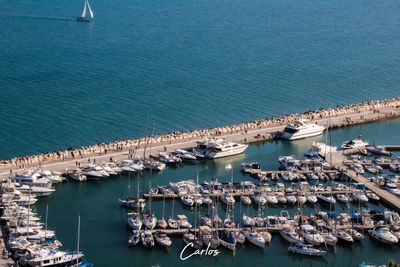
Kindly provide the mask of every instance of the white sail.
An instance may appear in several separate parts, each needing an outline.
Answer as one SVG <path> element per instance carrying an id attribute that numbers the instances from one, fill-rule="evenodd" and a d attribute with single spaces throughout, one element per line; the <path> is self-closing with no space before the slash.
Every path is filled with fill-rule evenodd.
<path id="1" fill-rule="evenodd" d="M 90 7 L 88 0 L 86 0 L 87 5 L 89 10 L 91 19 L 93 19 L 93 13 Z"/>
<path id="2" fill-rule="evenodd" d="M 86 17 L 86 5 L 87 1 L 85 1 L 85 3 L 82 15 L 81 17 L 84 17 L 82 18 Z"/>

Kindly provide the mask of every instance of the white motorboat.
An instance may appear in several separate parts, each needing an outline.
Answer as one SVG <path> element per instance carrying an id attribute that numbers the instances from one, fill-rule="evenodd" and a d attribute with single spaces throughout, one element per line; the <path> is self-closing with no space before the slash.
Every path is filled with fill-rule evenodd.
<path id="1" fill-rule="evenodd" d="M 297 201 L 297 200 L 296 196 L 292 195 L 286 195 L 287 202 L 290 204 L 294 205 Z"/>
<path id="2" fill-rule="evenodd" d="M 304 239 L 296 232 L 294 228 L 286 228 L 280 231 L 280 235 L 287 241 L 291 243 L 299 242 L 303 242 Z"/>
<path id="3" fill-rule="evenodd" d="M 263 237 L 266 242 L 266 243 L 270 243 L 272 239 L 272 235 L 267 231 L 260 231 L 259 234 Z"/>
<path id="4" fill-rule="evenodd" d="M 203 203 L 203 198 L 200 196 L 196 196 L 194 197 L 193 198 L 194 204 L 198 205 L 196 206 L 201 206 Z"/>
<path id="5" fill-rule="evenodd" d="M 361 136 L 356 139 L 344 142 L 341 146 L 342 150 L 358 148 L 362 148 L 368 146 L 369 144 L 369 143 L 363 140 Z"/>
<path id="6" fill-rule="evenodd" d="M 258 233 L 254 231 L 246 230 L 244 230 L 243 233 L 247 240 L 251 243 L 261 248 L 265 248 L 266 240 Z"/>
<path id="7" fill-rule="evenodd" d="M 300 196 L 302 195 L 298 196 L 297 200 L 300 206 L 301 205 L 302 205 L 306 203 L 307 202 L 307 198 L 304 196 Z"/>
<path id="8" fill-rule="evenodd" d="M 268 204 L 275 205 L 278 203 L 278 200 L 276 196 L 274 195 L 265 195 L 264 197 L 268 203 Z"/>
<path id="9" fill-rule="evenodd" d="M 244 215 L 242 219 L 242 223 L 244 227 L 255 227 L 255 222 L 251 217 Z"/>
<path id="10" fill-rule="evenodd" d="M 165 232 L 158 231 L 154 234 L 154 238 L 156 242 L 156 243 L 163 247 L 170 247 L 172 243 L 171 239 L 169 238 Z"/>
<path id="11" fill-rule="evenodd" d="M 22 193 L 27 194 L 32 194 L 39 197 L 40 196 L 47 196 L 51 194 L 56 190 L 54 189 L 45 187 L 41 187 L 24 185 L 18 185 L 20 186 L 16 186 L 16 189 Z"/>
<path id="12" fill-rule="evenodd" d="M 300 232 L 300 234 L 304 239 L 307 242 L 314 245 L 320 245 L 325 242 L 324 238 L 318 233 L 313 226 L 309 225 L 301 225 Z"/>
<path id="13" fill-rule="evenodd" d="M 120 167 L 123 172 L 138 172 L 144 170 L 145 167 L 144 166 L 142 161 L 127 160 L 123 160 L 122 165 L 121 163 Z"/>
<path id="14" fill-rule="evenodd" d="M 254 223 L 255 221 L 255 226 L 258 227 L 264 227 L 264 220 L 263 218 L 259 216 L 255 216 L 254 218 L 253 216 Z"/>
<path id="15" fill-rule="evenodd" d="M 177 221 L 180 229 L 181 228 L 192 228 L 192 226 L 188 221 L 186 216 L 184 215 L 177 215 Z"/>
<path id="16" fill-rule="evenodd" d="M 192 197 L 188 195 L 184 196 L 181 197 L 181 202 L 185 205 L 190 207 L 194 205 L 194 202 L 193 197 Z"/>
<path id="17" fill-rule="evenodd" d="M 356 240 L 360 241 L 364 239 L 364 235 L 356 230 L 354 229 L 348 229 L 348 233 L 351 235 L 354 240 Z"/>
<path id="18" fill-rule="evenodd" d="M 365 171 L 366 171 L 373 174 L 376 174 L 380 171 L 372 165 L 364 165 L 364 167 Z"/>
<path id="19" fill-rule="evenodd" d="M 259 194 L 255 194 L 251 196 L 251 198 L 254 202 L 256 204 L 260 206 L 262 206 L 266 204 L 267 202 L 267 201 L 264 197 Z"/>
<path id="20" fill-rule="evenodd" d="M 336 203 L 336 199 L 331 195 L 325 194 L 319 194 L 317 197 L 324 202 L 328 204 L 334 204 Z"/>
<path id="21" fill-rule="evenodd" d="M 154 215 L 154 214 L 148 211 L 145 211 L 143 215 L 143 219 L 142 221 L 145 227 L 150 230 L 155 228 L 157 222 L 157 218 Z"/>
<path id="22" fill-rule="evenodd" d="M 127 218 L 127 222 L 130 227 L 134 230 L 140 230 L 143 224 L 142 220 L 140 218 L 140 214 L 136 213 L 133 213 Z"/>
<path id="23" fill-rule="evenodd" d="M 76 181 L 81 182 L 87 180 L 86 174 L 85 176 L 79 169 L 77 170 L 75 170 L 71 172 L 68 173 L 70 174 L 68 174 L 70 178 Z"/>
<path id="24" fill-rule="evenodd" d="M 309 123 L 309 120 L 301 119 L 297 119 L 294 123 L 287 125 L 284 130 L 280 133 L 280 138 L 288 140 L 294 140 L 306 138 L 321 135 L 325 129 L 325 127 L 317 124 Z"/>
<path id="25" fill-rule="evenodd" d="M 186 151 L 188 150 L 181 149 L 177 149 L 175 153 L 174 154 L 175 156 L 180 158 L 182 160 L 196 160 L 197 158 L 193 153 Z"/>
<path id="26" fill-rule="evenodd" d="M 52 172 L 48 170 L 39 170 L 38 172 L 42 178 L 45 178 L 53 182 L 53 183 L 57 183 L 62 182 L 66 179 L 62 177 L 61 178 L 61 174 L 57 172 Z"/>
<path id="27" fill-rule="evenodd" d="M 60 251 L 57 249 L 45 249 L 43 248 L 36 252 L 32 252 L 29 256 L 20 258 L 19 263 L 23 266 L 70 266 L 71 263 L 73 263 L 73 266 L 77 266 L 81 264 L 83 255 L 81 252 L 74 252 L 68 253 Z"/>
<path id="28" fill-rule="evenodd" d="M 307 245 L 300 243 L 293 243 L 295 244 L 291 244 L 288 249 L 289 252 L 295 253 L 303 255 L 312 256 L 324 256 L 326 253 L 326 251 L 318 249 L 313 248 L 311 245 Z"/>
<path id="29" fill-rule="evenodd" d="M 178 220 L 172 219 L 174 218 L 169 218 L 168 221 L 168 227 L 171 229 L 178 229 L 179 225 L 177 221 Z"/>
<path id="30" fill-rule="evenodd" d="M 354 170 L 356 173 L 360 174 L 364 174 L 365 172 L 363 166 L 361 164 L 355 163 L 356 164 L 351 164 L 350 167 L 350 169 Z"/>
<path id="31" fill-rule="evenodd" d="M 164 163 L 168 165 L 173 165 L 178 164 L 182 162 L 182 159 L 179 157 L 175 155 L 164 153 L 160 153 L 159 156 L 159 160 Z"/>
<path id="32" fill-rule="evenodd" d="M 246 196 L 241 196 L 240 198 L 241 202 L 245 205 L 249 205 L 251 204 L 251 200 L 250 197 Z"/>
<path id="33" fill-rule="evenodd" d="M 102 167 L 103 169 L 103 170 L 107 172 L 110 176 L 115 176 L 119 174 L 118 171 L 115 170 L 110 166 L 106 164 Z"/>
<path id="34" fill-rule="evenodd" d="M 325 239 L 325 243 L 328 245 L 335 246 L 335 244 L 336 244 L 338 240 L 336 236 L 335 236 L 330 232 L 326 230 L 323 230 L 319 231 L 320 235 Z"/>
<path id="35" fill-rule="evenodd" d="M 386 209 L 385 209 L 384 213 L 384 217 L 387 222 L 392 225 L 399 225 L 400 227 L 400 216 L 397 212 Z"/>
<path id="36" fill-rule="evenodd" d="M 138 208 L 143 209 L 147 206 L 146 205 L 145 199 L 143 199 L 139 198 L 139 199 L 132 197 L 127 196 L 125 199 L 119 199 L 119 202 L 123 205 L 129 208 Z"/>
<path id="37" fill-rule="evenodd" d="M 261 171 L 261 167 L 259 163 L 255 162 L 251 163 L 242 163 L 241 165 L 242 167 L 242 171 L 245 173 L 253 174 L 260 173 Z"/>
<path id="38" fill-rule="evenodd" d="M 141 233 L 141 241 L 143 246 L 146 247 L 153 247 L 155 243 L 154 240 L 153 236 L 151 231 L 147 230 L 146 230 Z"/>
<path id="39" fill-rule="evenodd" d="M 249 144 L 241 144 L 233 142 L 229 142 L 221 139 L 209 139 L 207 142 L 207 146 L 206 150 L 205 155 L 207 158 L 214 159 L 224 157 L 231 156 L 243 153 L 247 148 Z"/>
<path id="40" fill-rule="evenodd" d="M 108 172 L 104 171 L 100 166 L 90 165 L 89 165 L 81 169 L 82 174 L 83 174 L 89 179 L 96 179 L 96 180 L 105 178 L 110 176 Z"/>
<path id="41" fill-rule="evenodd" d="M 389 168 L 392 172 L 396 172 L 396 173 L 400 171 L 399 166 L 394 164 L 390 164 L 389 167 Z"/>
<path id="42" fill-rule="evenodd" d="M 318 200 L 317 196 L 312 194 L 308 194 L 306 197 L 308 202 L 311 204 L 316 204 Z"/>
<path id="43" fill-rule="evenodd" d="M 354 241 L 353 237 L 347 232 L 347 231 L 338 229 L 334 231 L 335 236 L 340 240 L 347 243 L 353 243 Z"/>
<path id="44" fill-rule="evenodd" d="M 396 184 L 392 183 L 386 183 L 385 189 L 389 192 L 395 195 L 400 196 L 400 191 Z"/>
<path id="45" fill-rule="evenodd" d="M 286 170 L 300 170 L 301 168 L 301 164 L 300 160 L 295 159 L 295 156 L 293 155 L 289 155 L 291 156 L 280 156 L 278 160 L 282 167 Z"/>
<path id="46" fill-rule="evenodd" d="M 283 173 L 282 175 L 282 179 L 287 182 L 293 181 L 295 178 L 294 174 L 291 172 L 287 172 L 289 173 Z"/>
<path id="47" fill-rule="evenodd" d="M 213 203 L 211 198 L 207 196 L 203 197 L 203 204 L 207 205 L 211 205 Z"/>
<path id="48" fill-rule="evenodd" d="M 359 202 L 364 203 L 368 202 L 368 200 L 367 196 L 363 193 L 359 192 L 361 193 L 353 193 L 352 196 L 353 199 Z"/>
<path id="49" fill-rule="evenodd" d="M 221 201 L 227 205 L 234 205 L 235 201 L 235 200 L 232 195 L 231 193 L 225 192 L 220 198 Z"/>
<path id="50" fill-rule="evenodd" d="M 388 228 L 385 226 L 375 226 L 373 229 L 368 231 L 371 236 L 375 238 L 375 239 L 384 243 L 392 245 L 398 243 L 398 238 L 390 232 Z"/>
<path id="51" fill-rule="evenodd" d="M 162 171 L 165 170 L 166 166 L 166 164 L 156 160 L 149 158 L 148 158 L 143 161 L 144 168 L 158 171 Z"/>
<path id="52" fill-rule="evenodd" d="M 37 178 L 41 176 L 37 173 L 35 173 L 31 175 L 16 175 L 13 177 L 14 181 L 22 185 L 25 185 L 35 187 L 40 187 L 51 188 L 53 182 L 46 178 Z"/>
<path id="53" fill-rule="evenodd" d="M 131 246 L 135 246 L 139 243 L 140 239 L 140 232 L 138 231 L 134 231 L 133 235 L 131 237 L 128 241 L 128 244 Z"/>
<path id="54" fill-rule="evenodd" d="M 278 203 L 282 204 L 286 204 L 287 203 L 287 199 L 284 194 L 285 193 L 279 192 L 281 193 L 277 193 L 276 198 L 277 196 Z"/>
<path id="55" fill-rule="evenodd" d="M 349 202 L 349 198 L 344 194 L 337 194 L 336 197 L 338 200 L 339 201 L 344 203 L 348 203 Z"/>
<path id="56" fill-rule="evenodd" d="M 369 200 L 374 201 L 379 201 L 380 199 L 380 197 L 374 193 L 372 192 L 366 192 L 366 196 L 367 196 Z"/>
<path id="57" fill-rule="evenodd" d="M 385 156 L 391 156 L 392 154 L 391 152 L 386 150 L 384 146 L 378 146 L 374 145 L 372 146 L 366 147 L 366 150 L 371 153 Z"/>

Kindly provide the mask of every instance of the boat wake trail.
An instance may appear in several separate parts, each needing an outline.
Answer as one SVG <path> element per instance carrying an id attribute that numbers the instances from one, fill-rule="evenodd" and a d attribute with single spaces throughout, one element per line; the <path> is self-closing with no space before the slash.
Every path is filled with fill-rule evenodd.
<path id="1" fill-rule="evenodd" d="M 14 17 L 25 18 L 32 19 L 49 20 L 56 20 L 69 21 L 73 21 L 77 19 L 75 18 L 65 17 L 47 16 L 41 16 L 27 15 L 9 14 L 0 14 L 0 16 L 7 17 Z"/>

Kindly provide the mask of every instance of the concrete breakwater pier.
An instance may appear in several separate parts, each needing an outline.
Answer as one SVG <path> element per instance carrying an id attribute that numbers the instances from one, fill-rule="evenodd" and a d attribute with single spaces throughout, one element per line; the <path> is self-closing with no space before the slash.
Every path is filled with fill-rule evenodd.
<path id="1" fill-rule="evenodd" d="M 62 170 L 75 168 L 77 163 L 86 163 L 89 159 L 93 160 L 96 159 L 98 164 L 103 161 L 127 159 L 129 155 L 139 159 L 143 154 L 143 148 L 151 144 L 151 151 L 153 155 L 157 155 L 160 151 L 173 151 L 177 149 L 195 145 L 195 142 L 207 137 L 215 137 L 224 138 L 229 141 L 242 142 L 247 143 L 268 140 L 274 138 L 277 132 L 282 131 L 285 126 L 299 118 L 303 119 L 307 119 L 314 123 L 322 125 L 327 125 L 329 120 L 330 127 L 340 127 L 381 120 L 395 118 L 400 116 L 400 97 L 395 98 L 372 101 L 330 108 L 308 111 L 301 114 L 297 113 L 283 116 L 252 121 L 239 124 L 209 129 L 195 130 L 184 132 L 175 132 L 136 139 L 130 139 L 108 143 L 104 143 L 96 145 L 37 155 L 19 157 L 0 161 L 0 169 L 4 170 L 0 174 L 0 178 L 7 178 L 11 171 L 18 171 L 24 168 L 38 166 L 46 167 L 50 170 Z"/>

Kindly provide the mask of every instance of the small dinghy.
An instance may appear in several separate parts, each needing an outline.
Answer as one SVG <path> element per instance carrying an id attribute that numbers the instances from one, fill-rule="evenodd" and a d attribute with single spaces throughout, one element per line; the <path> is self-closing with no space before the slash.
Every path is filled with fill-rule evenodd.
<path id="1" fill-rule="evenodd" d="M 301 243 L 293 243 L 289 246 L 288 251 L 290 252 L 299 254 L 303 255 L 312 256 L 324 256 L 326 253 L 326 251 L 313 248 L 312 245 L 308 245 Z"/>

